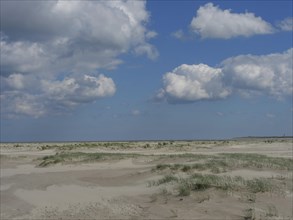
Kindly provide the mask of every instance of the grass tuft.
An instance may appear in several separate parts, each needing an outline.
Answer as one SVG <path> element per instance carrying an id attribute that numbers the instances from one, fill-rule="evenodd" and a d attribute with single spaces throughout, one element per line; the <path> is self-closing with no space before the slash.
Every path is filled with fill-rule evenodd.
<path id="1" fill-rule="evenodd" d="M 188 172 L 187 171 L 191 170 L 191 166 L 187 165 L 184 165 L 182 168 L 183 173 L 184 172 Z"/>
<path id="2" fill-rule="evenodd" d="M 191 191 L 190 187 L 186 184 L 180 184 L 178 187 L 178 193 L 179 191 L 178 195 L 181 196 L 189 196 L 191 192 Z"/>

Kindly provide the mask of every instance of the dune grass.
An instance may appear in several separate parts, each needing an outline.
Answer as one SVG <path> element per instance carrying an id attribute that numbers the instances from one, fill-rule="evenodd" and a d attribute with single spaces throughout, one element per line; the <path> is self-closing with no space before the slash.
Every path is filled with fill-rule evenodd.
<path id="1" fill-rule="evenodd" d="M 225 172 L 228 170 L 243 168 L 267 169 L 289 170 L 293 171 L 293 160 L 290 158 L 285 158 L 271 157 L 264 155 L 259 154 L 237 153 L 230 154 L 208 155 L 194 155 L 195 160 L 203 159 L 205 160 L 197 163 L 187 164 L 158 164 L 154 170 L 162 170 L 166 169 L 177 170 L 181 170 L 185 172 L 192 170 L 197 170 L 201 171 L 205 170 L 209 170 L 213 173 Z M 191 155 L 190 158 L 194 158 Z"/>
<path id="2" fill-rule="evenodd" d="M 185 178 L 179 178 L 173 175 L 167 175 L 160 179 L 151 183 L 150 186 L 156 186 L 172 182 L 176 183 L 176 186 L 179 196 L 188 196 L 193 191 L 203 191 L 208 189 L 213 188 L 226 191 L 238 191 L 242 190 L 247 191 L 251 193 L 258 193 L 271 192 L 275 190 L 275 186 L 268 179 L 262 178 L 256 178 L 249 180 L 247 180 L 240 176 L 233 177 L 229 176 L 220 176 L 212 174 L 204 174 L 197 173 Z"/>
<path id="3" fill-rule="evenodd" d="M 155 180 L 151 181 L 148 181 L 148 185 L 149 187 L 154 186 L 158 186 L 160 185 L 169 183 L 174 182 L 178 182 L 179 179 L 175 175 L 169 174 L 167 175 L 166 175 L 162 178 L 156 181 Z"/>
<path id="4" fill-rule="evenodd" d="M 233 177 L 226 175 L 215 175 L 218 173 L 239 169 L 282 170 L 292 171 L 293 160 L 290 158 L 285 158 L 271 157 L 259 154 L 237 153 L 224 154 L 212 155 L 202 157 L 197 155 L 196 159 L 200 158 L 203 159 L 195 163 L 190 163 L 190 159 L 188 164 L 158 164 L 152 171 L 172 173 L 173 177 L 171 179 L 170 174 L 156 181 L 153 185 L 159 185 L 171 182 L 175 184 L 179 196 L 187 196 L 191 194 L 191 192 L 198 191 L 203 191 L 212 188 L 227 191 L 245 191 L 251 194 L 259 193 L 272 192 L 282 193 L 285 187 L 280 187 L 280 181 L 277 181 L 271 178 L 263 178 L 245 179 L 240 176 Z M 180 173 L 185 172 L 184 176 L 188 177 L 180 178 L 174 176 L 174 172 L 180 175 Z M 196 173 L 199 171 L 210 171 L 211 174 Z"/>
<path id="5" fill-rule="evenodd" d="M 41 150 L 54 150 L 65 151 L 76 150 L 80 148 L 97 148 L 120 149 L 118 148 L 124 149 L 134 147 L 138 146 L 136 145 L 138 144 L 131 142 L 82 142 L 78 143 L 74 143 L 54 144 L 49 144 L 38 146 L 38 149 Z"/>
<path id="6" fill-rule="evenodd" d="M 111 153 L 94 153 L 74 152 L 62 152 L 60 153 L 56 153 L 55 155 L 47 156 L 41 158 L 41 162 L 39 165 L 40 167 L 44 167 L 55 164 L 62 163 L 67 163 L 86 162 L 91 162 L 103 160 L 108 159 L 121 159 L 131 157 L 136 157 L 140 155 L 136 154 L 131 154 Z"/>
<path id="7" fill-rule="evenodd" d="M 272 157 L 260 154 L 246 153 L 232 153 L 228 154 L 226 153 L 224 154 L 220 154 L 219 156 L 229 162 L 230 160 L 231 165 L 237 165 L 242 167 L 261 168 L 269 168 L 285 170 L 293 170 L 293 160 L 290 158 L 288 158 Z"/>

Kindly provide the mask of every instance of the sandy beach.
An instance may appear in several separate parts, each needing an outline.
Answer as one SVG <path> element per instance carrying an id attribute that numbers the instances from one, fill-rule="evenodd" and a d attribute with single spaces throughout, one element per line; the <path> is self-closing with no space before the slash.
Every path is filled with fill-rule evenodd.
<path id="1" fill-rule="evenodd" d="M 163 141 L 141 142 L 102 142 L 68 143 L 1 143 L 1 219 L 5 220 L 16 219 L 292 219 L 292 139 L 273 139 L 253 139 L 218 141 Z"/>

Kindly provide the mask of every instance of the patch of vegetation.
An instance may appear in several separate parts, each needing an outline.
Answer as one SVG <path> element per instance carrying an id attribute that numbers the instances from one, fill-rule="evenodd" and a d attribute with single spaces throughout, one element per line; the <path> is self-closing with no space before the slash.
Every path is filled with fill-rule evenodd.
<path id="1" fill-rule="evenodd" d="M 215 156 L 201 154 L 185 153 L 183 154 L 175 154 L 165 155 L 161 155 L 162 158 L 167 158 L 165 157 L 174 158 L 187 158 L 195 161 L 209 158 L 213 158 Z"/>
<path id="2" fill-rule="evenodd" d="M 172 170 L 177 170 L 181 168 L 183 166 L 180 164 L 174 164 L 169 168 Z"/>
<path id="3" fill-rule="evenodd" d="M 243 219 L 246 220 L 254 220 L 256 219 L 255 214 L 255 209 L 253 208 L 247 208 L 249 209 L 245 209 L 243 212 L 244 214 Z"/>
<path id="4" fill-rule="evenodd" d="M 184 182 L 189 182 L 190 187 L 192 191 L 198 191 L 205 190 L 212 187 L 225 190 L 231 189 L 235 189 L 239 186 L 242 185 L 244 180 L 240 177 L 237 177 L 233 178 L 229 176 L 224 176 L 210 175 L 196 174 L 198 173 L 194 174 L 189 178 L 183 181 L 184 184 L 187 184 Z"/>
<path id="5" fill-rule="evenodd" d="M 172 166 L 168 164 L 157 164 L 156 167 L 157 170 L 163 170 L 167 168 L 170 168 Z"/>
<path id="6" fill-rule="evenodd" d="M 268 179 L 260 178 L 255 178 L 251 180 L 245 180 L 243 177 L 239 176 L 234 177 L 226 176 L 209 175 L 197 174 L 193 174 L 190 179 L 186 180 L 191 182 L 191 188 L 193 191 L 204 190 L 213 187 L 218 189 L 227 190 L 236 190 L 245 189 L 252 193 L 265 192 L 272 191 L 274 188 L 270 181 Z"/>
<path id="7" fill-rule="evenodd" d="M 232 153 L 228 154 L 224 153 L 226 154 L 222 154 L 219 156 L 223 159 L 225 159 L 229 166 L 233 166 L 252 168 L 271 168 L 285 170 L 293 170 L 293 159 L 289 158 L 269 157 L 269 156 L 259 154 L 239 153 Z"/>
<path id="8" fill-rule="evenodd" d="M 186 184 L 180 184 L 178 187 L 178 195 L 181 196 L 189 196 L 191 192 L 191 191 L 190 187 Z"/>
<path id="9" fill-rule="evenodd" d="M 22 147 L 24 147 L 20 144 L 15 144 L 13 147 L 17 148 Z"/>
<path id="10" fill-rule="evenodd" d="M 269 205 L 268 208 L 267 213 L 266 211 L 265 217 L 270 217 L 268 218 L 277 217 L 278 216 L 278 212 L 277 208 L 273 205 Z"/>
<path id="11" fill-rule="evenodd" d="M 148 186 L 156 186 L 172 182 L 178 182 L 178 178 L 175 176 L 171 174 L 167 175 L 166 175 L 162 178 L 156 181 L 150 181 L 148 182 Z"/>
<path id="12" fill-rule="evenodd" d="M 230 167 L 230 164 L 224 159 L 217 156 L 214 156 L 214 157 L 208 160 L 203 163 L 201 163 L 193 164 L 193 168 L 197 169 L 198 170 L 209 170 L 214 173 L 220 173 L 222 171 L 226 171 L 226 169 Z"/>
<path id="13" fill-rule="evenodd" d="M 111 153 L 93 153 L 73 152 L 64 152 L 60 153 L 56 153 L 55 155 L 47 156 L 41 158 L 42 162 L 38 165 L 41 167 L 45 167 L 54 164 L 61 163 L 65 163 L 86 162 L 91 162 L 98 161 L 104 159 L 110 159 L 108 158 L 115 159 L 122 159 L 128 157 L 135 157 L 139 155 L 135 154 L 131 154 Z"/>
<path id="14" fill-rule="evenodd" d="M 262 178 L 257 178 L 250 180 L 246 180 L 239 176 L 234 177 L 228 176 L 221 176 L 210 174 L 201 174 L 197 173 L 185 178 L 178 178 L 173 175 L 167 175 L 157 181 L 153 181 L 150 185 L 151 186 L 155 185 L 159 185 L 171 182 L 177 182 L 178 195 L 183 196 L 187 196 L 193 191 L 203 191 L 210 188 L 214 188 L 222 190 L 237 191 L 242 190 L 247 191 L 251 193 L 255 193 L 273 191 L 274 187 L 269 180 Z"/>
<path id="15" fill-rule="evenodd" d="M 0 159 L 9 158 L 7 155 L 0 154 Z"/>
<path id="16" fill-rule="evenodd" d="M 256 201 L 256 194 L 254 193 L 248 192 L 250 193 L 245 193 L 241 195 L 243 196 L 241 196 L 243 200 L 243 201 L 251 203 L 255 203 Z"/>
<path id="17" fill-rule="evenodd" d="M 176 176 L 172 175 L 167 175 L 162 178 L 163 179 L 158 180 L 156 184 L 159 185 L 175 181 L 176 183 L 178 180 L 178 178 Z"/>
<path id="18" fill-rule="evenodd" d="M 129 148 L 136 147 L 139 145 L 135 142 L 77 142 L 77 143 L 51 144 L 42 145 L 37 148 L 40 150 L 45 150 L 54 149 L 62 151 L 66 151 L 75 150 L 79 148 L 101 148 L 116 149 L 120 148 L 124 149 Z"/>
<path id="19" fill-rule="evenodd" d="M 184 172 L 191 170 L 209 170 L 213 173 L 218 173 L 225 172 L 228 170 L 232 170 L 238 168 L 253 168 L 262 169 L 266 168 L 284 170 L 293 170 L 293 161 L 291 158 L 287 158 L 269 157 L 264 155 L 258 154 L 236 153 L 231 154 L 227 154 L 213 155 L 214 156 L 208 155 L 194 155 L 190 154 L 176 155 L 169 155 L 175 157 L 186 157 L 191 158 L 195 160 L 205 159 L 204 162 L 189 164 L 191 165 L 179 164 L 174 165 L 170 164 L 160 164 L 156 166 L 156 170 L 163 170 L 168 168 L 174 170 L 180 169 Z"/>
<path id="20" fill-rule="evenodd" d="M 161 189 L 160 192 L 161 195 L 166 196 L 171 195 L 171 191 L 170 193 L 167 188 L 166 189 L 165 187 Z"/>
<path id="21" fill-rule="evenodd" d="M 183 173 L 184 172 L 188 172 L 187 171 L 191 170 L 191 166 L 187 165 L 184 165 L 182 168 Z"/>
<path id="22" fill-rule="evenodd" d="M 246 185 L 250 192 L 255 193 L 260 192 L 264 192 L 271 191 L 273 186 L 272 185 L 267 179 L 261 178 L 254 178 L 256 179 L 248 180 L 246 181 Z"/>

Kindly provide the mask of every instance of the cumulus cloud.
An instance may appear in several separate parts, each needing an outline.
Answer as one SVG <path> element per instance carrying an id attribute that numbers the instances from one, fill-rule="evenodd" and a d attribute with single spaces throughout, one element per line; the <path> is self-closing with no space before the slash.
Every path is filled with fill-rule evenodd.
<path id="1" fill-rule="evenodd" d="M 3 114 L 9 117 L 18 117 L 19 115 L 23 115 L 30 116 L 36 118 L 43 116 L 48 111 L 46 110 L 44 102 L 40 101 L 42 100 L 42 96 L 37 94 L 33 94 L 25 93 L 17 91 L 6 91 L 1 94 L 0 98 L 1 102 L 1 114 Z"/>
<path id="2" fill-rule="evenodd" d="M 20 90 L 24 88 L 26 86 L 24 85 L 25 77 L 21 74 L 13 74 L 6 78 L 2 77 L 1 78 L 1 86 L 6 88 L 6 90 L 12 89 L 13 90 Z"/>
<path id="3" fill-rule="evenodd" d="M 92 102 L 99 98 L 103 97 L 112 96 L 115 92 L 116 88 L 114 83 L 112 79 L 108 78 L 101 74 L 97 77 L 86 75 L 82 77 L 78 78 L 66 78 L 61 81 L 42 81 L 42 90 L 46 95 L 49 99 L 62 104 L 66 106 L 66 105 L 73 106 L 77 104 L 84 103 Z"/>
<path id="4" fill-rule="evenodd" d="M 287 95 L 291 95 L 293 91 L 292 88 L 292 66 L 293 50 L 292 48 L 282 53 L 278 53 L 260 56 L 246 55 L 242 55 L 226 59 L 221 63 L 222 69 L 225 74 L 225 81 L 236 90 L 240 91 L 264 93 L 277 98 L 280 98 Z"/>
<path id="5" fill-rule="evenodd" d="M 46 54 L 44 46 L 38 43 L 24 42 L 7 42 L 2 39 L 0 43 L 1 51 L 1 75 L 8 75 L 14 72 L 19 72 L 25 74 L 29 73 L 36 72 L 48 64 L 49 58 L 49 54 Z"/>
<path id="6" fill-rule="evenodd" d="M 147 30 L 145 26 L 149 19 L 149 15 L 146 10 L 144 1 L 37 1 L 23 1 L 19 2 L 9 1 L 5 1 L 1 6 L 1 29 L 6 38 L 1 38 L 2 61 L 3 65 L 7 71 L 18 72 L 16 71 L 29 72 L 36 71 L 41 67 L 50 63 L 66 69 L 70 68 L 71 71 L 90 71 L 95 68 L 114 68 L 122 62 L 117 57 L 121 54 L 128 52 L 129 50 L 138 51 L 138 54 L 145 54 L 152 58 L 158 56 L 158 52 L 147 40 L 156 36 L 156 32 Z"/>
<path id="7" fill-rule="evenodd" d="M 203 38 L 216 38 L 227 39 L 239 36 L 243 36 L 247 37 L 258 34 L 269 34 L 274 32 L 273 28 L 268 22 L 264 21 L 261 17 L 257 17 L 252 13 L 244 12 L 246 13 L 232 13 L 230 9 L 223 10 L 216 6 L 215 7 L 212 3 L 208 3 L 202 6 L 197 10 L 196 17 L 193 18 L 190 25 L 192 31 L 199 35 Z"/>
<path id="8" fill-rule="evenodd" d="M 292 48 L 284 52 L 260 56 L 248 55 L 242 55 L 226 59 L 220 64 L 218 68 L 214 68 L 204 64 L 192 65 L 183 64 L 172 71 L 164 74 L 163 79 L 163 87 L 156 93 L 155 100 L 165 100 L 170 103 L 192 102 L 202 100 L 206 100 L 223 99 L 234 93 L 239 94 L 245 97 L 250 97 L 256 95 L 266 95 L 280 99 L 291 96 L 293 91 L 292 84 L 292 66 L 293 50 Z"/>
<path id="9" fill-rule="evenodd" d="M 277 24 L 277 25 L 281 30 L 286 31 L 292 31 L 293 29 L 293 18 L 291 17 L 287 18 L 286 18 Z"/>
<path id="10" fill-rule="evenodd" d="M 139 55 L 141 55 L 146 54 L 149 59 L 153 60 L 157 59 L 157 58 L 159 54 L 156 48 L 153 46 L 149 44 L 143 44 L 145 45 L 141 45 L 135 48 L 134 52 Z"/>
<path id="11" fill-rule="evenodd" d="M 174 69 L 171 73 L 170 71 L 163 76 L 163 83 L 164 87 L 159 91 L 156 97 L 158 99 L 166 98 L 168 102 L 189 102 L 201 100 L 216 99 L 223 98 L 227 97 L 230 93 L 229 89 L 224 87 L 221 80 L 222 76 L 222 70 L 218 68 L 213 68 L 207 65 L 203 64 L 195 65 L 190 65 L 184 64 Z"/>
<path id="12" fill-rule="evenodd" d="M 157 50 L 149 41 L 157 35 L 156 31 L 146 29 L 150 14 L 146 9 L 146 1 L 63 1 L 59 0 L 51 1 L 29 1 L 9 1 L 1 2 L 1 31 L 0 35 L 1 51 L 1 99 L 4 100 L 6 106 L 15 106 L 9 110 L 15 113 L 22 112 L 27 115 L 31 112 L 38 116 L 47 114 L 50 110 L 45 110 L 49 104 L 68 106 L 76 106 L 81 103 L 91 102 L 99 98 L 113 95 L 115 91 L 115 85 L 111 78 L 96 74 L 102 69 L 113 69 L 123 62 L 118 55 L 130 52 L 140 55 L 145 55 L 151 59 L 156 59 L 159 54 Z M 36 103 L 36 105 L 31 104 L 31 109 L 23 108 L 14 111 L 16 105 L 22 106 L 26 103 Z M 88 76 L 87 73 L 93 73 L 95 76 Z M 40 109 L 34 112 L 33 110 Z"/>
<path id="13" fill-rule="evenodd" d="M 98 99 L 114 95 L 116 88 L 112 79 L 104 76 L 102 74 L 96 77 L 87 75 L 76 77 L 78 78 L 66 78 L 62 80 L 38 80 L 31 76 L 26 76 L 19 74 L 13 74 L 8 77 L 1 77 L 1 86 L 5 87 L 5 91 L 1 95 L 1 103 L 4 103 L 3 108 L 4 113 L 15 116 L 20 115 L 25 115 L 38 118 L 47 114 L 58 114 L 62 112 L 66 112 L 71 109 L 84 103 L 90 103 L 95 101 Z M 34 82 L 38 82 L 39 84 L 34 85 Z"/>

